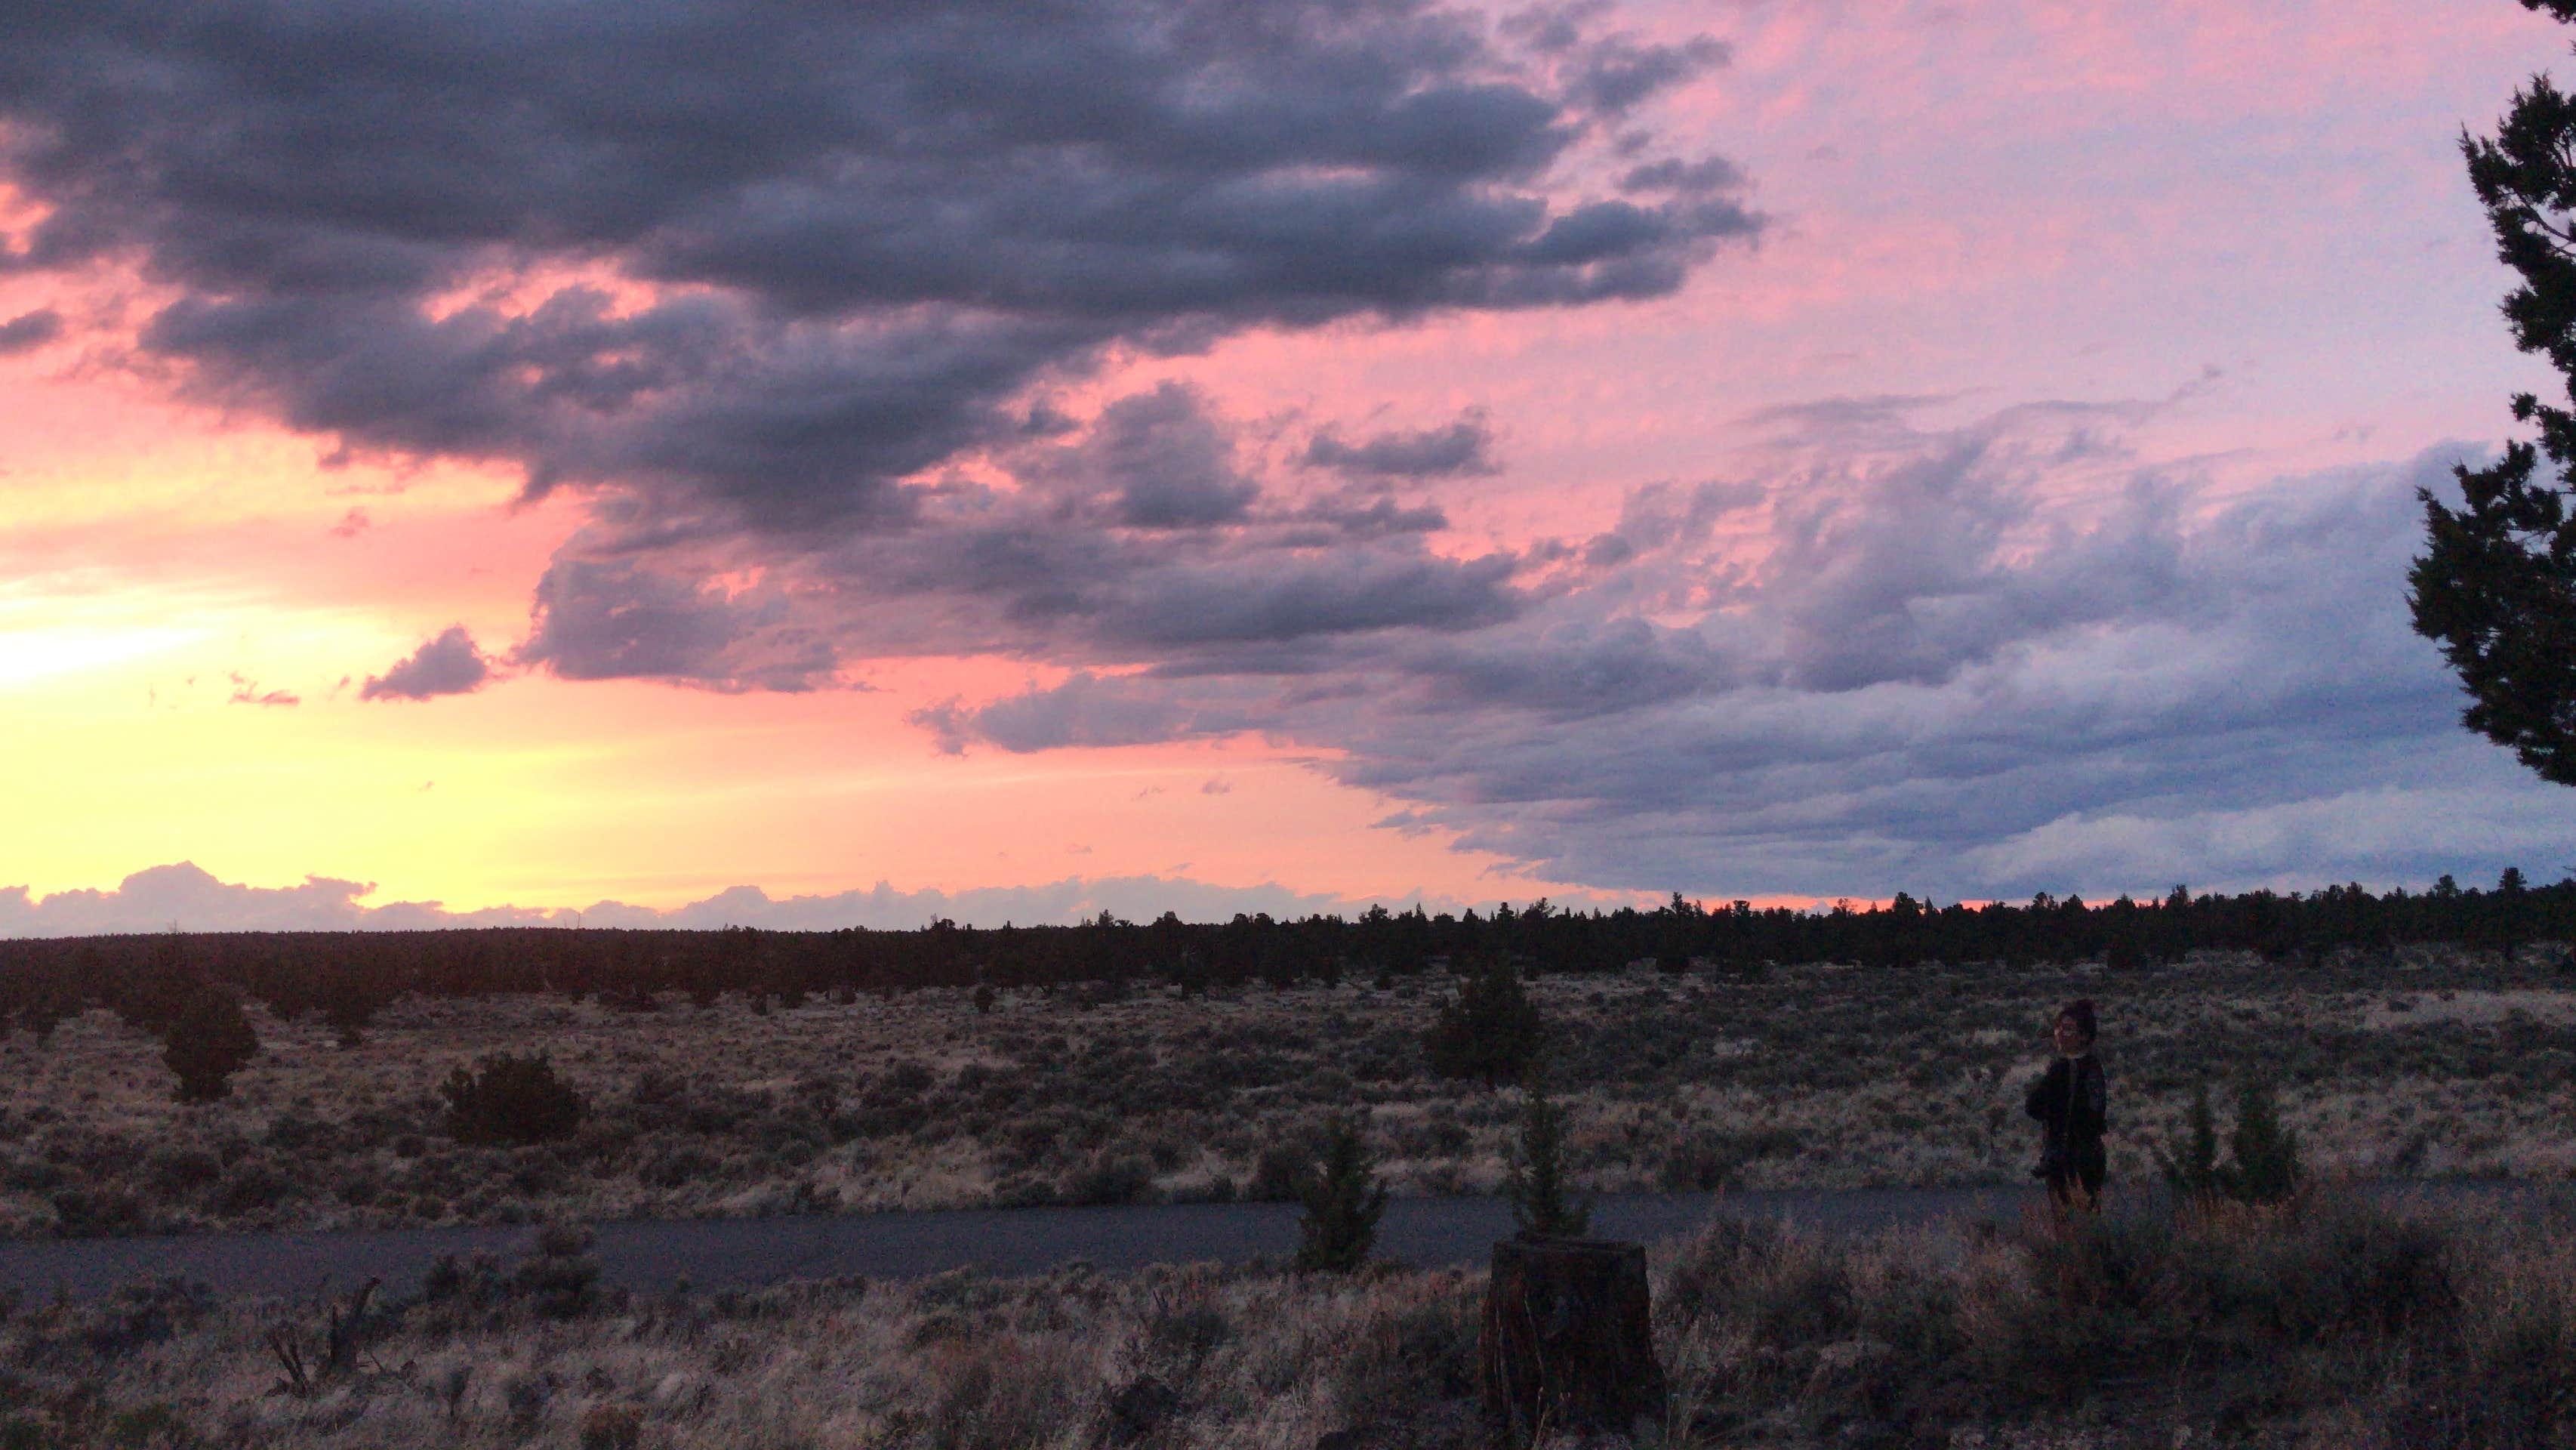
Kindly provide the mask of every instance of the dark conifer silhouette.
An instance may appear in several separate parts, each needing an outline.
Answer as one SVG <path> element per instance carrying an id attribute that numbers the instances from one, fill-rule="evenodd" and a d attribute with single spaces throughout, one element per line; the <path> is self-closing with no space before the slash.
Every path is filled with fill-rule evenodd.
<path id="1" fill-rule="evenodd" d="M 1504 1191 L 1517 1227 L 1524 1232 L 1563 1237 L 1580 1237 L 1588 1230 L 1590 1205 L 1571 1196 L 1565 1180 L 1563 1114 L 1548 1097 L 1543 1076 L 1534 1070 L 1528 1079 L 1520 1137 L 1511 1157 Z"/>
<path id="2" fill-rule="evenodd" d="M 1359 1122 L 1350 1117 L 1337 1117 L 1327 1126 L 1321 1145 L 1320 1162 L 1297 1193 L 1304 1206 L 1296 1264 L 1299 1271 L 1348 1273 L 1357 1269 L 1368 1259 L 1388 1195 L 1377 1179 Z"/>
<path id="3" fill-rule="evenodd" d="M 2281 1202 L 2296 1193 L 2304 1178 L 2295 1132 L 2281 1124 L 2270 1085 L 2258 1079 L 2249 1079 L 2240 1087 L 2237 1122 L 2230 1136 L 2231 1161 L 2228 1182 L 2231 1195 L 2251 1204 Z"/>
<path id="4" fill-rule="evenodd" d="M 175 1094 L 180 1103 L 207 1103 L 228 1096 L 230 1078 L 257 1055 L 259 1044 L 254 1030 L 233 994 L 221 988 L 200 983 L 172 998 L 164 1027 L 164 1061 L 179 1079 Z"/>
<path id="5" fill-rule="evenodd" d="M 457 1142 L 469 1144 L 525 1145 L 568 1136 L 576 1130 L 588 1107 L 579 1094 L 555 1075 L 549 1057 L 542 1052 L 525 1056 L 502 1054 L 481 1059 L 474 1071 L 456 1067 L 439 1090 L 448 1103 L 447 1130 Z"/>
<path id="6" fill-rule="evenodd" d="M 1521 1077 L 1529 1070 L 1541 1043 L 1543 1022 L 1507 958 L 1497 955 L 1461 979 L 1458 996 L 1444 1006 L 1424 1042 L 1433 1073 L 1445 1078 L 1480 1078 L 1490 1087 Z"/>
<path id="7" fill-rule="evenodd" d="M 2221 1167 L 2214 1115 L 2206 1084 L 2197 1085 L 2185 1119 L 2185 1139 L 2179 1154 L 2169 1155 L 2159 1148 L 2156 1153 L 2165 1179 L 2178 1199 L 2210 1199 L 2226 1189 Z"/>
<path id="8" fill-rule="evenodd" d="M 2489 468 L 2456 470 L 2463 503 L 2456 511 L 2423 489 L 2429 548 L 2410 571 L 2410 600 L 2415 630 L 2437 642 L 2471 698 L 2462 723 L 2515 752 L 2522 763 L 2552 782 L 2576 786 L 2576 520 L 2569 480 L 2576 457 L 2576 411 L 2526 392 L 2511 400 L 2514 417 L 2537 428 L 2537 443 L 2517 440 Z M 2503 310 L 2519 349 L 2544 356 L 2562 377 L 2576 385 L 2576 230 L 2568 203 L 2576 194 L 2576 101 L 2543 75 L 2518 92 L 2494 137 L 2462 136 L 2469 177 L 2486 211 L 2502 260 L 2521 275 Z M 2527 7 L 2576 22 L 2576 0 L 2523 0 Z"/>

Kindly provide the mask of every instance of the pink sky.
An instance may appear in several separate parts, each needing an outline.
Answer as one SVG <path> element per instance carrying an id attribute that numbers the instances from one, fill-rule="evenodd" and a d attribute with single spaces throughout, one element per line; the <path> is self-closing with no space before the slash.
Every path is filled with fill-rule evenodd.
<path id="1" fill-rule="evenodd" d="M 1311 590 L 1440 590 L 1446 612 L 1275 640 L 1138 617 L 883 580 L 917 552 L 864 524 L 724 524 L 609 429 L 578 444 L 599 471 L 524 502 L 531 448 L 363 439 L 294 402 L 312 377 L 154 341 L 164 309 L 250 296 L 188 254 L 191 205 L 236 221 L 267 203 L 46 150 L 78 84 L 0 66 L 0 232 L 27 249 L 73 196 L 159 185 L 151 203 L 97 207 L 127 234 L 0 272 L 0 324 L 51 311 L 60 330 L 0 355 L 1 884 L 0 931 L 48 929 L 37 902 L 178 861 L 256 889 L 326 877 L 449 908 L 677 907 L 746 884 L 775 897 L 991 890 L 1154 877 L 1207 913 L 1230 903 L 1869 897 L 2424 879 L 2566 863 L 2565 803 L 2456 727 L 2448 677 L 2402 621 L 2413 485 L 2507 436 L 2506 396 L 2544 381 L 2495 317 L 2504 290 L 2455 149 L 2571 38 L 2508 0 L 1934 5 L 1783 2 L 1577 7 L 1584 50 L 1502 38 L 1478 71 L 1547 98 L 1582 135 L 1537 172 L 1476 180 L 1566 211 L 1647 159 L 1726 157 L 1759 231 L 1709 231 L 1674 288 L 1551 306 L 1347 306 L 1327 317 L 1217 303 L 1201 348 L 1161 348 L 1150 328 L 1198 314 L 1121 321 L 995 396 L 1066 420 L 1051 436 L 952 438 L 900 481 L 927 501 L 922 550 L 1061 493 L 1056 519 L 1126 496 L 1130 517 L 1076 542 L 1213 618 L 1231 607 L 1361 609 Z M 641 667 L 594 679 L 531 643 L 541 580 L 571 559 L 724 589 L 746 633 L 717 673 Z M 1444 526 L 1414 536 L 1217 545 L 1135 524 L 1136 471 L 1163 468 L 1192 438 L 1275 519 L 1323 500 L 1439 509 Z M 573 277 L 614 282 L 622 316 L 741 285 L 655 274 L 635 242 L 498 247 L 478 277 L 523 319 Z M 456 625 L 493 665 L 479 688 L 420 700 L 362 699 L 363 684 Z M 1581 66 L 1708 36 L 1727 47 L 1631 106 L 1580 110 Z M 1481 442 L 1469 465 L 1382 474 L 1323 462 L 1315 441 L 1427 440 L 1458 424 Z M 1115 430 L 1158 396 L 1176 413 L 1123 452 Z M 910 326 L 911 312 L 856 310 L 830 327 Z"/>

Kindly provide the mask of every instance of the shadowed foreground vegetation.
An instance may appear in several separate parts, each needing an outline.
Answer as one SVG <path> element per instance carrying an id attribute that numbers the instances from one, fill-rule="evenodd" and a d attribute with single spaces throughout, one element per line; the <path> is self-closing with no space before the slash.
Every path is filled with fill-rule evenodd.
<path id="1" fill-rule="evenodd" d="M 92 1305 L 12 1306 L 0 1329 L 0 1446 L 579 1446 L 594 1450 L 838 1447 L 1310 1446 L 1332 1431 L 1361 1430 L 1368 1445 L 1466 1446 L 1476 1435 L 1474 1344 L 1482 1274 L 1373 1266 L 1354 1276 L 1184 1266 L 1116 1279 L 1081 1270 L 1006 1282 L 959 1273 L 908 1283 L 825 1282 L 748 1293 L 633 1295 L 596 1286 L 578 1232 L 555 1231 L 527 1262 L 454 1265 L 408 1300 L 220 1303 L 178 1284 L 143 1285 Z M 2576 1434 L 2576 1255 L 2561 1234 L 2359 1207 L 2328 1192 L 2274 1211 L 2221 1206 L 2178 1219 L 2001 1234 L 1931 1231 L 1839 1240 L 1726 1220 L 1652 1253 L 1657 1342 L 1674 1387 L 1664 1445 L 2160 1446 L 2219 1443 L 2371 1449 L 2563 1446 Z"/>

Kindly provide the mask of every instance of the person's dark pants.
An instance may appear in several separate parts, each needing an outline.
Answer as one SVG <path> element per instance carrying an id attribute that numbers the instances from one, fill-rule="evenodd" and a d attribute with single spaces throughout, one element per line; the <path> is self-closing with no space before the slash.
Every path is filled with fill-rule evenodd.
<path id="1" fill-rule="evenodd" d="M 2053 1163 L 2046 1181 L 2053 1202 L 2060 1208 L 2081 1207 L 2089 1210 L 2098 1206 L 2100 1194 L 2106 1175 L 2106 1155 L 2098 1145 L 2089 1150 L 2077 1149 L 2071 1156 L 2071 1162 Z"/>

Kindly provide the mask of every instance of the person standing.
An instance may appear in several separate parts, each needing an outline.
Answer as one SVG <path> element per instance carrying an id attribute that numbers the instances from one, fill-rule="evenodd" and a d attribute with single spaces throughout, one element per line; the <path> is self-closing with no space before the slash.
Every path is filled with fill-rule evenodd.
<path id="1" fill-rule="evenodd" d="M 2093 1002 L 2088 998 L 2067 1003 L 2055 1020 L 2052 1036 L 2057 1057 L 2026 1097 L 2026 1113 L 2043 1126 L 2042 1153 L 2032 1175 L 2043 1180 L 2059 1209 L 2097 1210 L 2107 1167 L 2103 1139 L 2107 1126 L 2107 1082 L 2095 1052 L 2097 1021 Z"/>

